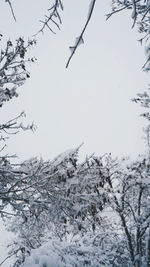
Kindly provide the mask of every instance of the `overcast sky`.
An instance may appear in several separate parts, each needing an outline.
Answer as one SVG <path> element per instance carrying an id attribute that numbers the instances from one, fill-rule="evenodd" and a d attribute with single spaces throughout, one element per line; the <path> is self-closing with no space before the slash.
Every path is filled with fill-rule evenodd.
<path id="1" fill-rule="evenodd" d="M 145 150 L 144 142 L 141 136 L 143 135 L 142 128 L 145 122 L 139 115 L 141 111 L 140 107 L 130 101 L 138 92 L 142 92 L 147 88 L 148 82 L 148 75 L 142 72 L 141 68 L 145 61 L 144 50 L 137 41 L 138 37 L 137 30 L 131 30 L 132 22 L 129 12 L 116 15 L 106 22 L 105 14 L 109 11 L 109 5 L 106 5 L 106 1 L 97 1 L 96 7 L 91 21 L 84 38 L 85 43 L 78 50 L 71 62 L 69 69 L 65 69 L 66 62 L 70 53 L 69 46 L 73 45 L 75 39 L 79 34 L 84 24 L 87 17 L 88 5 L 90 1 L 84 0 L 80 1 L 68 0 L 64 0 L 64 10 L 62 17 L 63 24 L 60 31 L 55 35 L 46 30 L 44 34 L 37 36 L 38 42 L 37 47 L 31 51 L 31 55 L 37 57 L 37 63 L 31 66 L 31 77 L 20 90 L 20 97 L 6 104 L 1 112 L 3 118 L 10 118 L 18 114 L 20 111 L 25 110 L 27 115 L 27 122 L 34 121 L 38 128 L 35 134 L 25 133 L 12 138 L 8 144 L 8 152 L 15 153 L 23 160 L 36 155 L 51 159 L 58 154 L 68 149 L 79 145 L 84 141 L 84 145 L 80 152 L 83 154 L 89 154 L 94 152 L 99 155 L 108 152 L 118 156 L 129 155 L 133 157 Z M 0 5 L 1 11 L 1 29 L 5 36 L 13 38 L 20 35 L 26 38 L 31 37 L 42 26 L 39 22 L 39 19 L 43 19 L 46 9 L 50 6 L 49 1 L 45 1 L 27 0 L 13 0 L 14 8 L 17 19 L 17 23 L 14 22 L 7 4 L 1 1 Z"/>
<path id="2" fill-rule="evenodd" d="M 51 159 L 67 149 L 75 147 L 84 142 L 84 145 L 81 150 L 81 155 L 90 154 L 94 152 L 99 155 L 109 152 L 116 156 L 122 156 L 127 155 L 134 157 L 145 151 L 142 128 L 146 123 L 140 116 L 141 108 L 130 101 L 138 92 L 142 92 L 146 89 L 149 82 L 147 73 L 142 72 L 141 68 L 145 61 L 144 50 L 137 41 L 139 37 L 136 30 L 131 30 L 132 22 L 130 12 L 118 14 L 106 22 L 105 15 L 109 10 L 109 5 L 104 1 L 97 1 L 95 10 L 89 26 L 85 34 L 84 45 L 80 46 L 72 60 L 69 69 L 64 68 L 70 53 L 69 46 L 73 45 L 76 37 L 78 37 L 87 17 L 88 6 L 90 1 L 84 0 L 64 0 L 64 11 L 62 15 L 63 24 L 60 31 L 55 35 L 46 30 L 44 34 L 37 37 L 38 41 L 36 48 L 31 51 L 31 56 L 37 56 L 37 63 L 31 66 L 31 77 L 20 90 L 20 97 L 6 104 L 1 111 L 1 120 L 5 121 L 19 114 L 22 110 L 26 111 L 27 117 L 26 121 L 30 122 L 34 121 L 38 128 L 35 134 L 29 133 L 24 133 L 11 138 L 8 144 L 8 150 L 10 154 L 16 153 L 22 160 L 27 159 L 33 156 L 42 156 L 47 159 Z M 1 13 L 0 24 L 0 28 L 5 38 L 10 38 L 14 39 L 19 36 L 30 37 L 39 30 L 41 26 L 38 19 L 43 19 L 46 9 L 51 6 L 49 0 L 42 1 L 32 0 L 13 0 L 14 11 L 17 18 L 17 23 L 14 22 L 9 8 L 7 3 L 0 1 L 0 9 Z M 2 235 L 3 230 L 1 228 L 1 239 Z"/>

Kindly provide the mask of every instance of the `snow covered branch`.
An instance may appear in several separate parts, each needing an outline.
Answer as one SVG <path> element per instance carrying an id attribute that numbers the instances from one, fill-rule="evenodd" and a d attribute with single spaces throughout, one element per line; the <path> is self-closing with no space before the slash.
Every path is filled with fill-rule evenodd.
<path id="1" fill-rule="evenodd" d="M 69 65 L 71 60 L 77 49 L 79 45 L 83 44 L 84 42 L 84 34 L 87 28 L 92 16 L 96 2 L 96 0 L 91 0 L 89 7 L 89 10 L 87 20 L 83 28 L 81 33 L 80 34 L 78 38 L 77 36 L 74 46 L 72 46 L 70 47 L 71 53 L 71 54 L 67 62 L 66 67 L 67 69 Z"/>

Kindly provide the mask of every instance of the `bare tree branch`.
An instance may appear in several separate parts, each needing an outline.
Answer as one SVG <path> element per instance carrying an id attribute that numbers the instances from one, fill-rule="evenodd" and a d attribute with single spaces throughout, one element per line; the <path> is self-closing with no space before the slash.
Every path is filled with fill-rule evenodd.
<path id="1" fill-rule="evenodd" d="M 63 11 L 63 5 L 61 0 L 55 0 L 55 2 L 52 6 L 52 7 L 48 9 L 49 13 L 49 15 L 45 15 L 45 20 L 40 20 L 40 21 L 43 25 L 42 27 L 34 36 L 38 35 L 39 33 L 43 33 L 46 27 L 53 33 L 56 34 L 55 32 L 50 25 L 51 22 L 53 26 L 54 24 L 59 30 L 60 28 L 59 24 L 62 24 L 61 16 L 60 15 L 60 11 Z"/>
<path id="2" fill-rule="evenodd" d="M 7 2 L 9 4 L 12 14 L 13 17 L 16 22 L 16 19 L 14 11 L 10 0 L 5 0 L 5 2 Z"/>
<path id="3" fill-rule="evenodd" d="M 10 258 L 18 253 L 21 249 L 20 247 L 19 249 L 15 250 L 12 254 L 8 255 L 0 264 L 0 266 L 3 265 L 4 262 Z"/>
<path id="4" fill-rule="evenodd" d="M 94 5 L 95 7 L 96 0 L 92 0 L 90 7 L 89 14 L 87 20 L 83 29 L 79 37 L 76 38 L 76 42 L 74 46 L 69 48 L 72 50 L 72 51 L 70 56 L 67 62 L 66 67 L 67 69 L 69 65 L 72 58 L 76 51 L 78 47 L 81 43 L 84 43 L 83 36 L 90 21 L 94 10 Z"/>

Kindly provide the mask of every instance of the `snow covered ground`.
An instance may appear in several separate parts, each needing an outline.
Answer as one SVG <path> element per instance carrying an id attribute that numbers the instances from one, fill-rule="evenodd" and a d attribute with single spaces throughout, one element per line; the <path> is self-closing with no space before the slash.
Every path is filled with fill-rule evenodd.
<path id="1" fill-rule="evenodd" d="M 22 267 L 44 267 L 42 266 L 49 267 L 61 267 L 66 266 L 64 261 L 64 263 L 63 263 L 61 255 L 61 252 L 59 256 L 58 251 L 61 248 L 59 244 L 59 249 L 58 248 L 56 244 L 54 245 L 55 244 L 51 242 L 47 244 L 39 248 L 32 251 L 31 256 L 28 257 Z M 68 260 L 68 267 L 71 266 Z M 65 262 L 65 258 L 64 256 L 64 260 Z M 56 250 L 55 248 L 56 245 Z"/>
<path id="2" fill-rule="evenodd" d="M 55 240 L 51 240 L 44 245 L 43 245 L 39 248 L 32 251 L 31 254 L 26 260 L 22 267 L 72 267 L 79 266 L 81 267 L 86 265 L 87 266 L 93 266 L 97 267 L 100 266 L 98 262 L 98 260 L 92 248 L 88 246 L 89 247 L 87 247 L 82 244 L 81 247 L 76 245 L 75 243 L 64 242 L 60 242 Z"/>

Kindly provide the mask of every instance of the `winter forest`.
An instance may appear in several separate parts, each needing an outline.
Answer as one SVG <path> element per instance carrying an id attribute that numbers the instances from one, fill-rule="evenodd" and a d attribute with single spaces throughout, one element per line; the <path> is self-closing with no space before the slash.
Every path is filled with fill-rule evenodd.
<path id="1" fill-rule="evenodd" d="M 1 111 L 0 132 L 1 145 L 0 150 L 0 225 L 10 239 L 3 245 L 6 253 L 0 252 L 0 267 L 80 267 L 84 266 L 141 267 L 150 267 L 150 119 L 150 90 L 148 82 L 148 73 L 150 69 L 150 0 L 104 0 L 101 7 L 98 0 L 84 0 L 82 4 L 78 1 L 56 0 L 34 1 L 2 0 L 0 4 L 1 16 L 0 21 L 0 107 Z M 137 108 L 136 119 L 140 125 L 140 129 L 136 134 L 141 136 L 133 147 L 134 156 L 130 157 L 130 152 L 122 151 L 119 156 L 112 151 L 107 149 L 107 153 L 94 153 L 95 146 L 89 155 L 80 156 L 85 140 L 77 144 L 73 143 L 71 150 L 66 147 L 65 152 L 61 151 L 52 160 L 41 156 L 40 144 L 46 143 L 46 148 L 51 154 L 51 149 L 45 136 L 46 127 L 49 123 L 51 127 L 50 138 L 54 146 L 54 155 L 57 151 L 57 142 L 63 143 L 63 127 L 64 119 L 68 116 L 68 125 L 72 125 L 68 131 L 72 128 L 76 136 L 82 135 L 82 131 L 77 126 L 74 114 L 71 109 L 80 114 L 82 120 L 81 129 L 85 119 L 92 132 L 87 133 L 95 140 L 96 148 L 99 141 L 96 133 L 98 128 L 94 129 L 93 120 L 99 123 L 101 130 L 107 126 L 107 119 L 113 112 L 109 106 L 115 92 L 111 76 L 116 75 L 117 79 L 114 83 L 123 83 L 127 86 L 127 76 L 121 76 L 121 70 L 125 74 L 125 69 L 129 70 L 131 88 L 138 76 L 143 75 L 145 83 L 139 85 L 137 94 L 124 89 L 123 94 L 117 92 L 116 103 L 120 102 L 122 97 L 128 99 L 129 104 L 124 107 L 126 113 Z M 36 139 L 39 125 L 35 117 L 35 122 L 31 122 L 26 111 L 22 111 L 24 90 L 28 91 L 29 81 L 32 81 L 32 72 L 36 79 L 37 89 L 47 68 L 51 71 L 47 73 L 47 80 L 41 82 L 42 88 L 27 94 L 28 101 L 33 104 L 31 112 L 42 118 L 42 109 L 47 111 L 43 119 L 43 137 L 36 145 L 37 149 L 32 156 L 26 158 L 26 150 L 32 153 L 32 141 L 28 143 L 28 138 L 32 135 L 31 140 Z M 71 79 L 71 72 L 74 72 L 74 64 L 82 76 L 86 67 L 90 67 L 90 72 L 86 80 L 92 88 L 93 95 L 87 90 L 87 95 L 80 90 L 80 94 L 74 89 L 74 102 L 69 103 L 71 94 L 67 91 L 67 99 L 62 95 L 66 92 L 57 91 L 57 103 L 53 99 L 55 90 L 51 84 L 60 85 L 65 81 L 65 86 L 78 86 L 78 81 Z M 97 121 L 100 115 L 93 101 L 99 98 L 97 106 L 102 106 L 105 86 L 101 86 L 98 93 L 94 88 L 96 81 L 91 81 L 95 69 L 99 69 L 99 78 L 103 81 L 102 69 L 107 72 L 110 89 L 106 107 L 103 106 L 103 121 Z M 133 126 L 134 122 L 126 121 L 116 108 L 114 120 L 119 125 L 121 142 L 113 142 L 122 150 L 121 144 L 132 137 Z M 115 58 L 119 52 L 120 43 L 123 35 L 126 48 L 129 49 L 132 36 L 140 52 L 128 54 L 128 49 L 120 48 L 122 64 L 119 71 L 115 74 L 116 64 L 111 56 L 113 43 L 113 35 L 118 46 L 114 48 Z M 66 13 L 70 24 L 75 19 L 75 26 L 70 28 L 67 34 L 69 38 L 69 53 L 61 57 L 62 49 L 65 43 L 59 41 L 59 33 L 65 42 L 65 19 Z M 49 66 L 42 69 L 41 75 L 34 75 L 34 69 L 41 64 L 45 52 L 48 58 L 50 52 Z M 96 40 L 88 33 L 97 14 L 96 36 L 101 35 L 101 42 L 96 46 Z M 110 125 L 110 133 L 103 138 L 98 134 L 106 148 L 109 143 L 109 135 L 113 134 L 113 121 Z M 59 129 L 60 139 L 56 133 L 53 137 L 53 130 L 52 117 L 55 117 L 55 122 L 61 125 Z M 88 47 L 88 43 L 95 47 L 89 57 L 82 57 Z M 110 37 L 107 32 L 103 38 L 102 32 L 106 31 L 104 27 L 105 23 L 111 27 Z M 106 63 L 96 62 L 101 52 L 104 56 Z M 50 103 L 46 99 L 46 87 L 51 93 Z M 143 64 L 136 63 L 142 52 L 146 51 L 142 58 Z M 108 62 L 114 66 L 114 74 L 110 74 Z M 138 145 L 141 141 L 142 147 L 142 153 L 138 153 Z M 30 22 L 30 10 L 34 19 L 33 26 Z M 78 99 L 83 93 L 83 98 L 81 108 Z M 88 101 L 88 109 L 91 109 L 87 116 L 85 102 Z M 101 13 L 104 19 L 104 24 L 102 28 L 100 19 Z M 63 110 L 61 101 L 65 101 L 66 110 Z M 52 114 L 53 102 L 57 109 Z M 123 66 L 126 57 L 128 61 L 128 65 Z M 95 64 L 92 66 L 92 57 L 95 57 Z M 40 99 L 36 112 L 33 110 Z M 80 23 L 79 31 L 74 27 Z M 74 8 L 74 1 L 80 10 Z M 23 9 L 24 1 L 28 9 Z M 120 130 L 124 124 L 127 129 Z M 24 27 L 21 21 L 22 16 L 24 20 Z M 14 116 L 17 109 L 20 113 Z M 17 145 L 20 135 L 22 139 Z M 132 140 L 137 138 L 134 133 Z M 54 40 L 58 45 L 57 50 L 55 45 Z M 122 116 L 119 122 L 117 116 Z M 57 111 L 60 118 L 59 122 L 57 115 Z M 81 113 L 84 108 L 86 113 Z M 131 151 L 128 145 L 127 151 Z M 45 47 L 40 50 L 40 46 Z M 35 155 L 37 150 L 39 154 Z"/>

